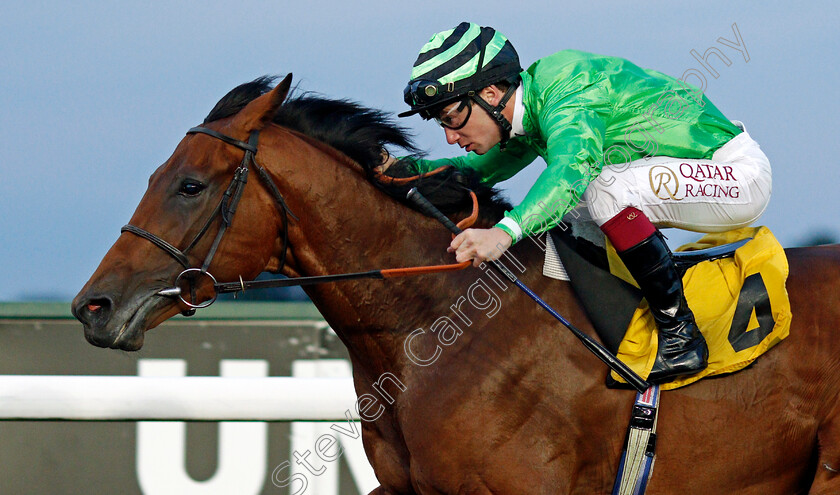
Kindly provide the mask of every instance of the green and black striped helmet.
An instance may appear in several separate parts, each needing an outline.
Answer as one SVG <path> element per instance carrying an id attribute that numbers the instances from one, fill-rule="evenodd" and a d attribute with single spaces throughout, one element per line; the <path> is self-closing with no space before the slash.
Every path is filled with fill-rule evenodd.
<path id="1" fill-rule="evenodd" d="M 413 108 L 398 115 L 403 117 L 419 113 L 425 120 L 433 117 L 431 111 L 466 96 L 471 96 L 486 86 L 505 80 L 513 85 L 518 81 L 521 70 L 518 54 L 505 36 L 490 27 L 481 27 L 474 23 L 463 22 L 455 28 L 435 34 L 423 47 L 413 67 L 410 80 L 404 91 L 404 100 Z"/>

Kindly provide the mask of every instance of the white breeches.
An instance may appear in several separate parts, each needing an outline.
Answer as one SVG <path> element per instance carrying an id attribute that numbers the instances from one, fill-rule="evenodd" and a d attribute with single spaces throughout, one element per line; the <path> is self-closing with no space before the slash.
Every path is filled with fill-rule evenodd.
<path id="1" fill-rule="evenodd" d="M 700 232 L 719 232 L 750 225 L 765 211 L 771 194 L 772 175 L 769 161 L 756 142 L 744 131 L 716 151 L 710 160 L 656 156 L 604 168 L 599 177 L 589 184 L 582 198 L 595 222 L 601 225 L 627 207 L 632 206 L 644 212 L 652 223 L 660 227 L 671 227 Z"/>

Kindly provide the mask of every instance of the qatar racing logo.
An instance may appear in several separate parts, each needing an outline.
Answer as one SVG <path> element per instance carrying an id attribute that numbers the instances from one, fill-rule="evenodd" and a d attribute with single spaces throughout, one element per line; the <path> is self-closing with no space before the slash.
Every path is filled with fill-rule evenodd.
<path id="1" fill-rule="evenodd" d="M 657 165 L 650 168 L 648 174 L 651 190 L 659 200 L 669 200 L 680 201 L 684 200 L 738 202 L 743 201 L 742 192 L 732 166 L 712 164 L 690 163 L 681 163 L 676 171 L 666 165 Z"/>
<path id="2" fill-rule="evenodd" d="M 669 199 L 677 201 L 683 199 L 676 197 L 679 187 L 679 179 L 676 173 L 668 167 L 659 165 L 649 169 L 649 180 L 651 189 L 656 196 L 660 199 L 665 200 Z"/>

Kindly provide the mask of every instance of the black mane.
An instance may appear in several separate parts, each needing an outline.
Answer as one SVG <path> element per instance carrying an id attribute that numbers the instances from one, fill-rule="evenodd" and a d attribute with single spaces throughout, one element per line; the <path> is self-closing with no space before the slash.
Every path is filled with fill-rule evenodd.
<path id="1" fill-rule="evenodd" d="M 479 198 L 481 216 L 491 221 L 497 221 L 512 206 L 501 197 L 499 191 L 480 185 L 473 171 L 457 171 L 452 169 L 405 184 L 387 183 L 376 179 L 375 167 L 381 163 L 383 150 L 397 148 L 404 150 L 408 156 L 390 168 L 387 175 L 398 177 L 416 176 L 414 160 L 420 154 L 406 129 L 396 124 L 390 114 L 344 99 L 334 100 L 310 93 L 292 94 L 281 106 L 273 120 L 277 124 L 305 134 L 338 150 L 362 166 L 372 183 L 390 195 L 404 202 L 407 190 L 414 185 L 434 204 L 447 214 L 470 209 L 469 190 L 473 190 Z M 205 123 L 211 122 L 235 115 L 249 103 L 272 88 L 275 77 L 264 76 L 235 87 L 217 103 L 205 119 Z"/>

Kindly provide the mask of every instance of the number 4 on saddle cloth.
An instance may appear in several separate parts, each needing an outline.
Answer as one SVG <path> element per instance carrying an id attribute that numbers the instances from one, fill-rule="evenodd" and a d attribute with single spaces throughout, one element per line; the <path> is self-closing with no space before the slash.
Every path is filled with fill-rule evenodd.
<path id="1" fill-rule="evenodd" d="M 789 335 L 791 312 L 785 284 L 788 274 L 788 264 L 783 248 L 767 227 L 747 227 L 726 232 L 705 235 L 699 242 L 682 246 L 673 256 L 682 273 L 686 298 L 698 325 L 708 344 L 710 353 L 708 367 L 698 374 L 676 377 L 672 382 L 660 384 L 663 391 L 678 388 L 706 377 L 741 370 Z M 558 267 L 558 259 L 606 347 L 643 378 L 649 376 L 657 353 L 656 325 L 640 292 L 615 251 L 598 229 L 572 223 L 572 228 L 554 228 L 548 236 L 545 275 L 562 278 L 552 267 Z M 623 380 L 613 373 L 606 378 L 609 386 L 622 386 Z"/>

